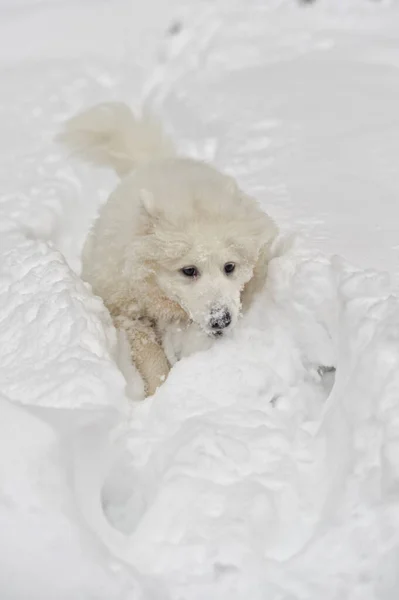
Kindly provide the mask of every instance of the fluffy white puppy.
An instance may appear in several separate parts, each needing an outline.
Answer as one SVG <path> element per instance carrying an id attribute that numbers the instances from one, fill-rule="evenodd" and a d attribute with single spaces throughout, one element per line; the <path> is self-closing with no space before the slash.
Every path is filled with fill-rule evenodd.
<path id="1" fill-rule="evenodd" d="M 177 157 L 172 145 L 164 136 L 159 126 L 148 118 L 136 119 L 126 104 L 110 103 L 96 106 L 70 120 L 59 138 L 83 158 L 96 164 L 112 167 L 122 179 L 100 212 L 84 248 L 82 277 L 91 284 L 94 292 L 102 297 L 112 316 L 116 326 L 126 332 L 131 348 L 132 358 L 144 381 L 147 395 L 151 395 L 166 377 L 172 364 L 179 356 L 177 336 L 187 335 L 184 346 L 194 349 L 220 337 L 234 328 L 241 312 L 249 307 L 256 291 L 262 287 L 266 276 L 271 244 L 277 231 L 272 219 L 261 210 L 256 201 L 241 191 L 232 178 L 199 161 Z"/>

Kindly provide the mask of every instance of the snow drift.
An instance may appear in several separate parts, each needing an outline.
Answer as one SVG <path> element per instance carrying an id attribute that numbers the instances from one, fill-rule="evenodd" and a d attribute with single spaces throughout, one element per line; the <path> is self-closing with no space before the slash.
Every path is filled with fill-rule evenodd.
<path id="1" fill-rule="evenodd" d="M 221 101 L 212 114 L 195 106 L 212 83 L 223 98 L 218 75 L 224 73 L 227 97 L 234 78 L 224 55 L 235 49 L 236 73 L 245 79 L 249 92 L 257 87 L 265 60 L 248 39 L 263 37 L 267 20 L 269 35 L 261 46 L 275 64 L 331 50 L 330 60 L 338 65 L 345 39 L 353 57 L 367 46 L 380 49 L 377 60 L 394 62 L 394 51 L 378 38 L 376 30 L 389 34 L 398 17 L 395 7 L 352 8 L 339 27 L 336 14 L 324 5 L 305 15 L 287 2 L 273 2 L 265 9 L 252 2 L 259 18 L 255 23 L 246 3 L 236 2 L 229 12 L 222 2 L 188 8 L 176 1 L 167 9 L 188 26 L 162 43 L 154 66 L 143 49 L 133 66 L 112 44 L 124 23 L 155 44 L 166 21 L 164 10 L 131 23 L 124 3 L 105 4 L 101 16 L 95 1 L 70 6 L 60 3 L 23 3 L 5 8 L 1 26 L 11 32 L 63 21 L 68 32 L 81 15 L 81 23 L 94 21 L 96 33 L 89 44 L 82 30 L 73 46 L 67 35 L 48 48 L 36 41 L 32 63 L 21 45 L 13 56 L 11 43 L 0 75 L 4 92 L 1 106 L 0 303 L 0 596 L 6 600 L 66 599 L 165 600 L 241 599 L 310 600 L 393 600 L 398 597 L 399 532 L 399 303 L 388 275 L 352 268 L 343 259 L 326 257 L 304 244 L 282 245 L 271 264 L 267 288 L 231 338 L 179 363 L 154 397 L 141 403 L 139 380 L 102 304 L 79 278 L 79 252 L 87 227 L 114 182 L 109 175 L 72 165 L 50 142 L 62 119 L 97 98 L 140 98 L 145 70 L 154 67 L 143 87 L 151 100 L 182 135 L 182 146 L 212 159 L 234 171 L 263 201 L 270 200 L 269 174 L 273 180 L 277 200 L 268 208 L 283 217 L 279 170 L 264 172 L 270 151 L 279 156 L 279 145 L 305 123 L 303 114 L 282 115 L 284 134 L 272 135 L 281 126 L 264 116 L 264 106 L 238 94 L 232 110 L 244 118 L 236 121 Z M 314 209 L 323 198 L 318 187 L 310 205 L 300 204 L 305 236 L 323 215 L 333 214 L 338 228 L 340 216 L 330 199 L 315 214 Z M 107 25 L 110 38 L 96 53 L 94 40 Z M 381 155 L 373 182 L 390 172 Z M 354 237 L 342 226 L 343 247 L 350 247 Z M 278 87 L 267 94 L 281 108 Z M 233 153 L 245 130 L 248 145 Z M 336 164 L 327 152 L 318 165 Z M 372 230 L 372 218 L 366 217 L 361 225 Z M 376 75 L 371 66 L 361 82 Z M 298 148 L 304 142 L 300 130 L 295 139 Z M 137 73 L 134 85 L 123 75 Z M 288 184 L 298 186 L 297 170 Z M 311 75 L 315 64 L 305 61 Z M 382 98 L 381 111 L 390 112 Z M 374 258 L 373 243 L 366 246 Z"/>

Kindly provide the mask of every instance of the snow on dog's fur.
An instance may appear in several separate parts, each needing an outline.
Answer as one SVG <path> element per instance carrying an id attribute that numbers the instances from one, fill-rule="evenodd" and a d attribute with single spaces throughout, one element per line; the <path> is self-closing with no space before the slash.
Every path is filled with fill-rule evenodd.
<path id="1" fill-rule="evenodd" d="M 116 326 L 126 332 L 131 348 L 133 360 L 143 378 L 147 395 L 152 394 L 164 379 L 176 357 L 168 342 L 180 332 L 196 339 L 188 344 L 194 349 L 203 341 L 216 339 L 234 327 L 241 312 L 249 307 L 256 291 L 262 287 L 267 271 L 270 245 L 276 234 L 276 228 L 270 217 L 263 212 L 255 201 L 240 190 L 232 178 L 199 161 L 177 157 L 172 145 L 163 135 L 158 125 L 147 118 L 137 120 L 125 104 L 111 103 L 99 105 L 71 119 L 60 139 L 84 158 L 96 164 L 110 166 L 119 174 L 122 180 L 103 208 L 85 245 L 83 256 L 83 278 L 92 284 L 93 291 L 102 297 L 113 317 Z"/>

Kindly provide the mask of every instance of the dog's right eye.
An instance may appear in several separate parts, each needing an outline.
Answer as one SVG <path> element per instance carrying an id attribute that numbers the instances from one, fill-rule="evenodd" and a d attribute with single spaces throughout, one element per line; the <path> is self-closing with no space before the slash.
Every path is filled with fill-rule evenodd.
<path id="1" fill-rule="evenodd" d="M 199 273 L 196 267 L 192 266 L 188 266 L 181 269 L 181 273 L 187 277 L 192 278 L 198 277 Z"/>

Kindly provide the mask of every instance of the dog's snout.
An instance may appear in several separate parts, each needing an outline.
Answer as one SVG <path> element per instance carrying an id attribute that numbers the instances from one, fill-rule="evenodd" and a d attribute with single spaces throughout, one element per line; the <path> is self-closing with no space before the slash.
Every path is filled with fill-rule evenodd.
<path id="1" fill-rule="evenodd" d="M 232 318 L 231 314 L 228 309 L 219 310 L 214 312 L 211 316 L 210 325 L 213 330 L 221 330 L 227 328 L 231 324 Z"/>

